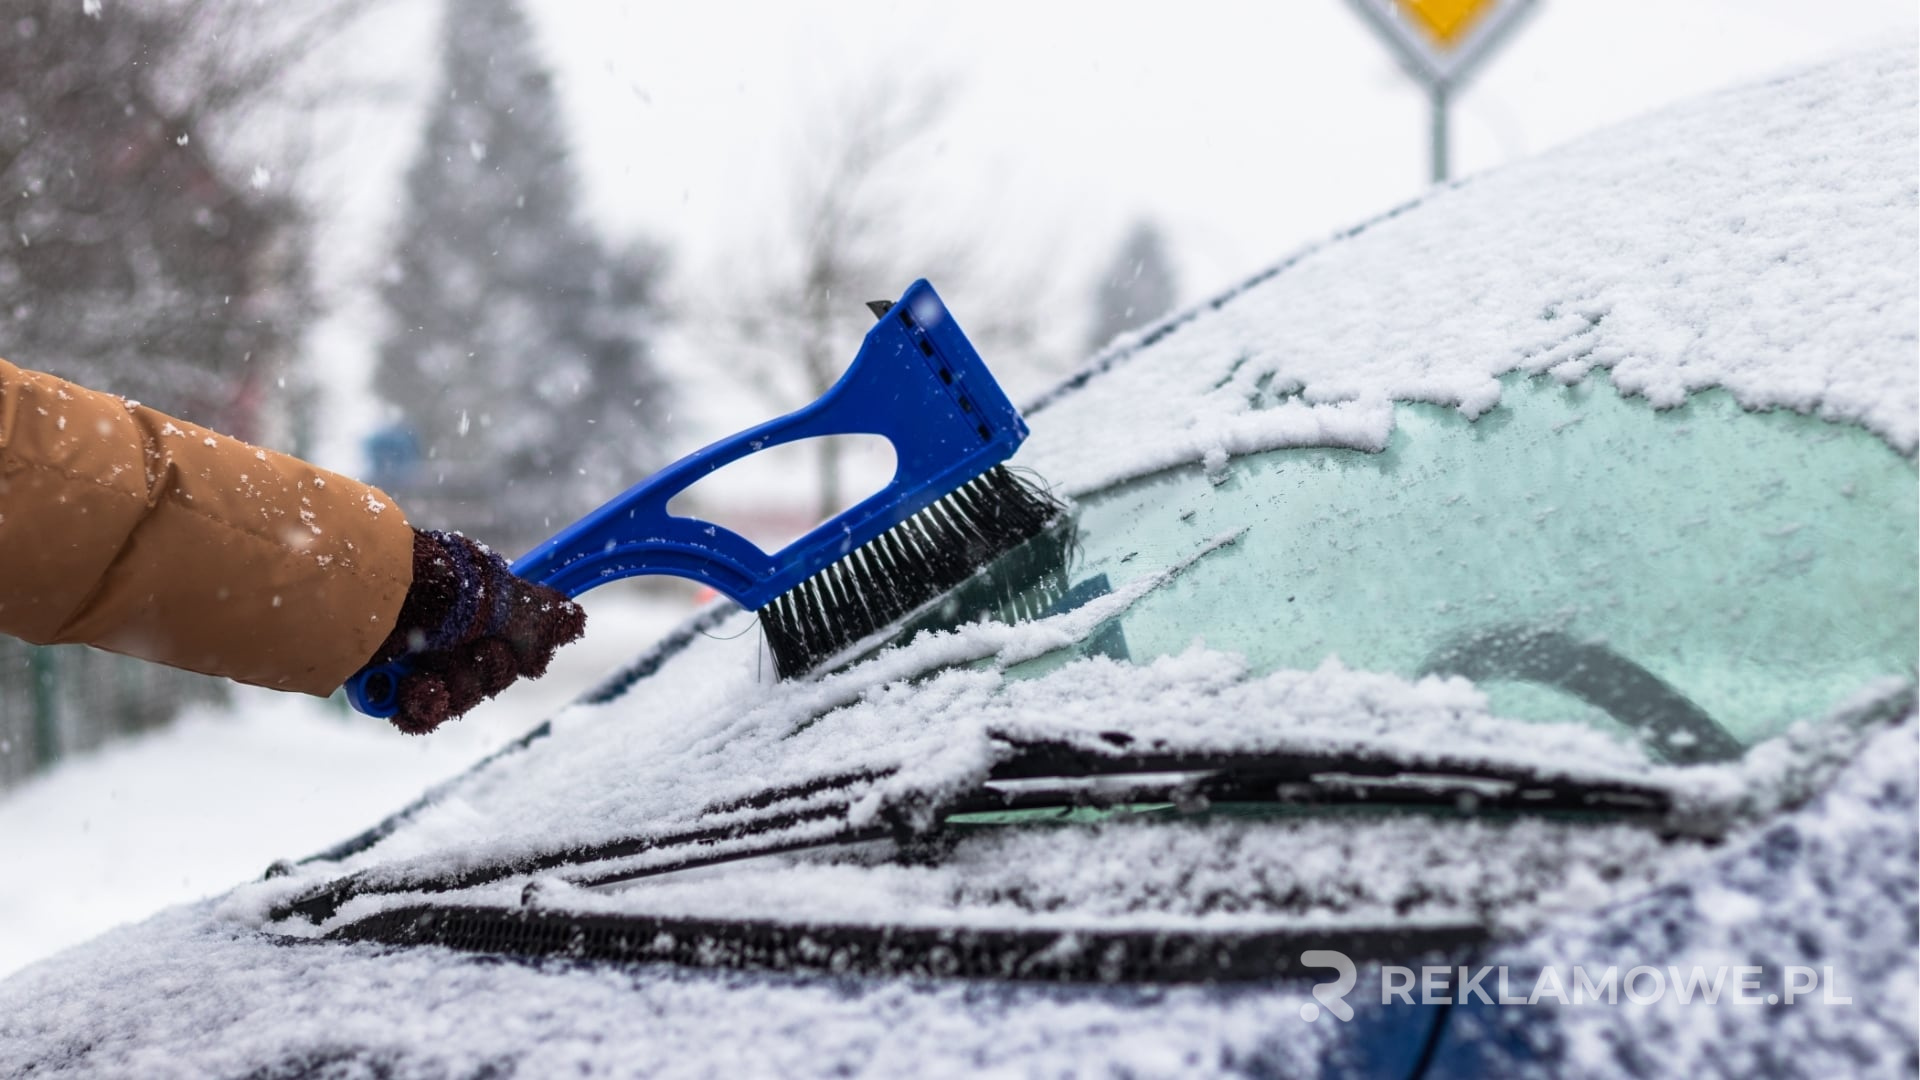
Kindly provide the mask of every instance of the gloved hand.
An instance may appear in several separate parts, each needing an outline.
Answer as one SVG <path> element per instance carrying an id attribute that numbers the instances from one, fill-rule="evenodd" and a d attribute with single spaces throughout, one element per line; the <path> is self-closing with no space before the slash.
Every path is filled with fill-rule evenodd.
<path id="1" fill-rule="evenodd" d="M 369 664 L 379 664 L 407 656 L 415 670 L 400 681 L 398 712 L 390 718 L 397 728 L 411 734 L 425 734 L 501 691 L 517 679 L 543 676 L 555 650 L 583 635 L 586 613 L 560 592 L 514 576 L 503 558 L 459 533 L 414 531 L 413 580 L 394 627 Z"/>

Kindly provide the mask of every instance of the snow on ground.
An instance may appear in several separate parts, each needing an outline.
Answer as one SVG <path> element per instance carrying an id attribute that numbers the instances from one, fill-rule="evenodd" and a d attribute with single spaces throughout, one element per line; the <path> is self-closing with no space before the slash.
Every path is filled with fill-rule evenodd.
<path id="1" fill-rule="evenodd" d="M 259 876 L 272 860 L 308 855 L 367 827 L 525 730 L 671 627 L 687 610 L 681 603 L 621 594 L 591 593 L 588 638 L 558 654 L 547 679 L 517 687 L 429 738 L 410 738 L 330 701 L 237 686 L 230 708 L 195 710 L 167 729 L 75 758 L 0 799 L 0 978 L 43 956 L 170 905 L 214 895 Z"/>
<path id="2" fill-rule="evenodd" d="M 238 693 L 233 710 L 195 710 L 168 729 L 74 759 L 0 799 L 0 974 L 158 908 L 224 891 L 259 874 L 271 860 L 317 849 L 390 810 L 472 757 L 472 747 L 452 740 L 437 744 L 398 745 L 374 724 L 354 721 L 322 701 L 261 692 Z"/>

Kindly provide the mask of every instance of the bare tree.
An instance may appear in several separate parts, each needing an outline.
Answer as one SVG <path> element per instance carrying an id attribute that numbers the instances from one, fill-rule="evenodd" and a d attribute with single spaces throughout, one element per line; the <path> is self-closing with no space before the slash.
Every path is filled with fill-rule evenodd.
<path id="1" fill-rule="evenodd" d="M 787 245 L 762 243 L 730 264 L 751 269 L 730 276 L 727 309 L 702 318 L 713 348 L 726 351 L 744 383 L 778 412 L 798 407 L 823 394 L 842 373 L 872 318 L 862 302 L 896 297 L 913 278 L 928 277 L 950 298 L 963 295 L 972 300 L 964 319 L 970 337 L 988 356 L 1023 353 L 1031 347 L 1037 317 L 1033 282 L 989 274 L 978 231 L 957 227 L 926 207 L 915 184 L 922 157 L 948 116 L 956 91 L 950 82 L 882 80 L 855 87 L 815 114 L 799 133 L 781 175 L 791 185 L 781 221 Z M 817 448 L 817 516 L 825 518 L 842 506 L 844 481 L 839 442 L 823 438 Z"/>

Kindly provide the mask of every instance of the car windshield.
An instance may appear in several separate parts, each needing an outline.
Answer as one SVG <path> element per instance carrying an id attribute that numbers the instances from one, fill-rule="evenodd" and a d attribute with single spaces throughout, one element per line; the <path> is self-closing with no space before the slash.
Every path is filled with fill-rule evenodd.
<path id="1" fill-rule="evenodd" d="M 1400 403 L 1386 450 L 1287 448 L 1128 481 L 1079 499 L 1068 553 L 1011 598 L 963 588 L 896 638 L 997 613 L 1000 618 L 1067 609 L 1194 559 L 1082 642 L 1014 669 L 1035 674 L 1092 652 L 1137 664 L 1202 643 L 1243 654 L 1254 670 L 1313 669 L 1332 656 L 1350 667 L 1408 675 L 1463 674 L 1481 685 L 1495 714 L 1545 722 L 1581 721 L 1643 739 L 1654 758 L 1680 763 L 1731 758 L 1800 719 L 1823 717 L 1879 678 L 1913 678 L 1920 634 L 1916 627 L 1916 489 L 1914 464 L 1864 429 L 1785 411 L 1747 412 L 1725 391 L 1696 392 L 1684 406 L 1659 411 L 1595 378 L 1572 385 L 1514 375 L 1503 382 L 1502 405 L 1471 421 L 1450 407 Z"/>

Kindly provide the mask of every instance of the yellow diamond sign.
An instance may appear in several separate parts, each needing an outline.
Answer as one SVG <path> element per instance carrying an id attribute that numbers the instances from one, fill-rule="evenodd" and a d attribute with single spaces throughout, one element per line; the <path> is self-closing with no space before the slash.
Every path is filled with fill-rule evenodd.
<path id="1" fill-rule="evenodd" d="M 1498 6 L 1496 0 L 1395 0 L 1397 6 L 1407 19 L 1422 30 L 1441 49 L 1451 50 L 1489 8 Z"/>
<path id="2" fill-rule="evenodd" d="M 1537 0 L 1347 0 L 1391 48 L 1408 72 L 1430 87 L 1455 87 L 1507 37 Z"/>

